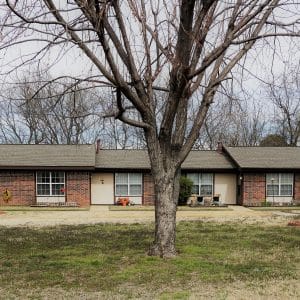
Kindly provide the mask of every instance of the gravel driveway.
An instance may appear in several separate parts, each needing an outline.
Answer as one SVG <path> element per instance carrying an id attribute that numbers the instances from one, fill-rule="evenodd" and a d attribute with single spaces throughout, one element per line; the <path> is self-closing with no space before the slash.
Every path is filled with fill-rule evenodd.
<path id="1" fill-rule="evenodd" d="M 40 227 L 45 226 L 68 225 L 84 224 L 107 223 L 145 223 L 154 221 L 154 211 L 111 211 L 108 206 L 91 206 L 89 210 L 73 210 L 51 211 L 47 210 L 43 211 L 39 210 L 19 211 L 0 211 L 0 226 L 7 226 L 11 227 L 18 226 Z M 288 220 L 294 216 L 290 214 L 279 214 L 273 211 L 255 211 L 244 207 L 236 206 L 230 206 L 231 211 L 201 211 L 197 210 L 177 211 L 177 221 L 186 221 L 197 220 L 219 222 L 241 222 L 249 224 L 257 224 L 257 223 L 269 225 L 286 225 Z"/>

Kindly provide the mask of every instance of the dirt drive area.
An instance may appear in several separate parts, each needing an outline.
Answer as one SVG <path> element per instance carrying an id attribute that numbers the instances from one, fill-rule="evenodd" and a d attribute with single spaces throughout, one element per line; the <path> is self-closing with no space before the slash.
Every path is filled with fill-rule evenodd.
<path id="1" fill-rule="evenodd" d="M 47 226 L 85 224 L 108 223 L 145 223 L 154 221 L 154 210 L 129 211 L 120 209 L 119 211 L 109 210 L 109 206 L 91 206 L 89 210 L 58 210 L 54 211 L 37 209 L 14 211 L 9 211 L 0 210 L 0 226 L 7 226 L 11 227 L 18 226 L 40 227 Z M 286 225 L 289 220 L 293 218 L 296 214 L 290 213 L 283 213 L 279 211 L 256 211 L 248 208 L 237 206 L 230 206 L 228 210 L 218 210 L 204 211 L 191 209 L 177 212 L 177 221 L 187 221 L 198 220 L 210 222 L 236 222 L 250 224 L 279 225 Z"/>
<path id="2" fill-rule="evenodd" d="M 100 292 L 88 292 L 79 288 L 66 290 L 59 288 L 43 288 L 33 287 L 29 290 L 20 290 L 18 295 L 12 295 L 8 292 L 0 287 L 0 292 L 4 299 L 23 299 L 21 300 L 37 299 L 36 295 L 39 295 L 38 299 L 43 299 L 48 300 L 52 299 L 93 300 L 119 300 L 136 299 L 151 300 L 155 299 L 162 300 L 172 300 L 176 299 L 189 300 L 219 300 L 223 299 L 230 300 L 246 300 L 250 299 L 261 300 L 298 300 L 300 284 L 298 280 L 289 280 L 288 284 L 279 280 L 277 281 L 271 281 L 267 284 L 264 282 L 247 283 L 238 281 L 224 284 L 211 284 L 199 282 L 192 283 L 188 286 L 189 292 L 177 292 L 165 290 L 163 291 L 159 289 L 156 292 L 158 296 L 149 295 L 149 291 L 136 287 L 135 292 L 139 297 L 133 297 L 123 296 L 124 290 L 130 288 L 125 285 L 120 287 L 114 292 L 98 291 Z"/>

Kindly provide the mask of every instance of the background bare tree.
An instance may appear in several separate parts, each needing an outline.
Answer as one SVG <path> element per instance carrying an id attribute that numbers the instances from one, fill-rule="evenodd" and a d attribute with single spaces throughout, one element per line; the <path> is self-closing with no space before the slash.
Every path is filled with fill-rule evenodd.
<path id="1" fill-rule="evenodd" d="M 74 144 L 90 142 L 92 133 L 94 140 L 97 136 L 99 118 L 99 99 L 94 97 L 90 92 L 86 92 L 84 86 L 75 85 L 71 82 L 51 82 L 51 77 L 43 78 L 39 75 L 38 77 L 30 76 L 26 79 L 22 80 L 11 89 L 7 91 L 6 97 L 2 100 L 1 104 L 2 124 L 1 123 L 2 140 L 7 143 L 32 143 L 37 144 L 41 143 L 52 144 Z"/>
<path id="2" fill-rule="evenodd" d="M 209 111 L 202 127 L 200 135 L 195 144 L 194 148 L 199 149 L 215 149 L 218 142 L 222 142 L 227 146 L 257 146 L 266 133 L 266 129 L 267 121 L 261 109 L 256 108 L 255 103 L 251 103 L 251 99 L 240 96 L 220 95 L 218 101 Z"/>
<path id="3" fill-rule="evenodd" d="M 145 149 L 145 143 L 142 131 L 138 128 L 129 126 L 126 124 L 111 118 L 104 118 L 99 126 L 100 132 L 99 136 L 101 141 L 101 147 L 108 149 Z"/>
<path id="4" fill-rule="evenodd" d="M 294 65 L 290 65 L 288 63 L 284 71 L 279 77 L 269 84 L 267 89 L 269 97 L 273 103 L 275 107 L 274 115 L 275 125 L 275 131 L 279 134 L 285 139 L 287 144 L 291 146 L 296 146 L 300 141 L 300 64 Z"/>
<path id="5" fill-rule="evenodd" d="M 41 76 L 41 73 L 31 73 L 25 78 L 15 82 L 11 88 L 2 91 L 2 100 L 0 104 L 1 111 L 0 138 L 3 143 L 42 144 L 68 144 L 93 143 L 99 138 L 101 142 L 101 147 L 112 149 L 145 148 L 145 144 L 141 130 L 121 122 L 116 122 L 110 118 L 103 118 L 105 114 L 111 111 L 111 105 L 107 100 L 114 96 L 110 93 L 96 88 L 92 90 L 87 89 L 85 84 L 79 84 L 75 81 L 63 79 L 54 81 L 48 74 Z"/>
<path id="6" fill-rule="evenodd" d="M 114 117 L 126 123 L 143 129 L 148 150 L 156 194 L 155 213 L 156 221 L 154 241 L 148 254 L 169 257 L 176 255 L 175 243 L 176 211 L 179 188 L 180 167 L 196 141 L 210 107 L 220 86 L 233 75 L 233 69 L 238 66 L 243 66 L 246 56 L 257 42 L 260 47 L 269 46 L 265 39 L 280 36 L 299 36 L 298 20 L 299 10 L 294 1 L 267 0 L 248 0 L 226 1 L 206 0 L 201 1 L 191 0 L 150 1 L 73 0 L 62 2 L 50 0 L 26 0 L 22 1 L 6 0 L 6 4 L 2 5 L 4 25 L 2 32 L 2 49 L 8 49 L 22 43 L 38 43 L 39 47 L 26 55 L 20 60 L 13 58 L 9 64 L 11 70 L 43 59 L 51 48 L 59 49 L 59 58 L 77 47 L 90 60 L 94 77 L 87 75 L 84 79 L 91 83 L 93 78 L 117 89 L 116 104 L 118 111 L 114 111 Z M 187 119 L 190 106 L 197 107 L 194 120 Z M 156 90 L 165 92 L 159 102 L 154 95 Z M 132 118 L 131 110 L 133 106 L 136 110 L 138 118 Z"/>

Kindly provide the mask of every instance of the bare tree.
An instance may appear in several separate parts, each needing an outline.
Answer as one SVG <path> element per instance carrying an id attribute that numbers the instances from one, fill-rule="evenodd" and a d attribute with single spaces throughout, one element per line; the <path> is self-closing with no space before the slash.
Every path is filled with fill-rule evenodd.
<path id="1" fill-rule="evenodd" d="M 257 146 L 265 134 L 267 121 L 260 108 L 258 108 L 254 105 L 248 105 L 251 103 L 250 99 L 241 99 L 241 97 L 237 97 L 226 95 L 219 96 L 216 104 L 212 107 L 208 113 L 201 130 L 200 135 L 193 148 L 200 149 L 215 149 L 218 142 L 223 142 L 224 145 L 229 146 Z"/>
<path id="2" fill-rule="evenodd" d="M 98 95 L 95 97 L 89 92 L 85 90 L 83 85 L 76 85 L 72 82 L 65 81 L 49 83 L 53 80 L 48 75 L 43 77 L 39 73 L 36 77 L 32 74 L 14 84 L 12 88 L 2 95 L 3 99 L 0 105 L 1 109 L 2 119 L 1 129 L 2 133 L 2 140 L 7 143 L 20 143 L 37 144 L 41 143 L 52 144 L 73 144 L 93 142 L 97 139 L 97 133 L 95 129 L 101 121 L 101 107 Z M 89 136 L 92 130 L 94 136 Z"/>
<path id="3" fill-rule="evenodd" d="M 111 118 L 105 118 L 101 123 L 100 128 L 101 128 L 99 136 L 101 141 L 101 147 L 109 149 L 146 149 L 145 143 L 142 132 L 139 128 L 135 127 L 128 126 L 127 124 L 120 122 Z"/>
<path id="4" fill-rule="evenodd" d="M 39 42 L 40 48 L 18 62 L 14 60 L 14 68 L 36 60 L 41 60 L 49 49 L 56 46 L 61 48 L 64 54 L 71 47 L 77 47 L 85 54 L 99 74 L 98 79 L 117 89 L 115 117 L 123 122 L 143 129 L 148 150 L 156 194 L 155 213 L 156 220 L 154 241 L 148 254 L 169 257 L 176 255 L 175 242 L 176 211 L 179 188 L 180 167 L 196 141 L 208 111 L 222 82 L 232 76 L 231 72 L 235 66 L 242 63 L 244 58 L 257 41 L 264 47 L 263 40 L 278 36 L 299 36 L 298 8 L 293 1 L 267 0 L 244 0 L 230 1 L 202 0 L 138 1 L 100 0 L 71 0 L 64 3 L 51 0 L 6 0 L 6 6 L 2 4 L 2 10 L 6 11 L 4 30 L 2 30 L 2 48 L 14 47 L 22 42 Z M 191 105 L 198 108 L 193 121 L 189 121 L 187 114 Z M 131 118 L 127 111 L 134 106 L 140 118 Z M 154 95 L 157 90 L 164 92 L 164 96 L 158 101 Z"/>
<path id="5" fill-rule="evenodd" d="M 299 64 L 294 66 L 287 65 L 285 70 L 278 79 L 269 84 L 267 88 L 269 97 L 275 106 L 275 113 L 274 117 L 276 125 L 277 125 L 275 129 L 277 133 L 284 137 L 289 146 L 296 146 L 300 140 L 300 70 Z"/>
<path id="6" fill-rule="evenodd" d="M 97 139 L 101 139 L 101 148 L 116 149 L 141 149 L 146 147 L 141 128 L 132 127 L 122 122 L 117 122 L 111 118 L 105 118 L 106 114 L 110 113 L 112 109 L 112 105 L 107 100 L 112 98 L 112 93 L 95 88 L 86 90 L 85 85 L 72 81 L 64 79 L 54 81 L 48 74 L 42 76 L 40 71 L 28 75 L 24 78 L 13 84 L 11 88 L 2 91 L 2 100 L 0 104 L 1 111 L 0 114 L 2 121 L 0 125 L 0 129 L 1 135 L 0 140 L 5 143 L 40 144 L 40 143 L 53 144 L 65 144 L 94 143 Z"/>
<path id="7" fill-rule="evenodd" d="M 144 138 L 142 129 L 138 127 L 134 127 L 127 124 L 118 120 L 114 119 L 108 116 L 114 115 L 118 113 L 118 109 L 112 99 L 114 92 L 115 91 L 111 91 L 101 95 L 103 100 L 100 104 L 101 116 L 103 117 L 100 124 L 100 133 L 101 147 L 111 149 L 144 149 L 146 144 Z M 139 118 L 135 110 L 133 110 L 130 112 L 134 117 Z M 108 101 L 109 98 L 112 101 Z"/>

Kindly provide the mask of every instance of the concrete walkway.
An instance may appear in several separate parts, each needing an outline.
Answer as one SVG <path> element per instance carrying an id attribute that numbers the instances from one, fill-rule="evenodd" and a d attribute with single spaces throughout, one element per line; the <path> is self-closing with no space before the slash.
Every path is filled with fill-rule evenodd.
<path id="1" fill-rule="evenodd" d="M 230 205 L 227 207 L 237 212 L 245 212 L 250 213 L 248 212 L 252 212 L 254 211 L 246 207 L 237 205 Z"/>
<path id="2" fill-rule="evenodd" d="M 47 226 L 68 225 L 85 224 L 108 223 L 148 223 L 154 221 L 154 210 L 131 211 L 127 210 L 122 211 L 121 206 L 119 211 L 109 210 L 109 206 L 91 206 L 89 210 L 69 210 L 55 211 L 44 210 L 2 211 L 0 214 L 0 226 L 23 226 L 38 227 Z M 192 210 L 194 209 L 177 211 L 177 221 L 190 221 L 195 220 L 207 222 L 216 222 L 220 223 L 227 222 L 235 222 L 251 224 L 282 225 L 286 225 L 289 219 L 293 218 L 292 214 L 283 213 L 271 211 L 257 211 L 247 208 L 239 206 L 229 206 L 229 210 Z"/>

